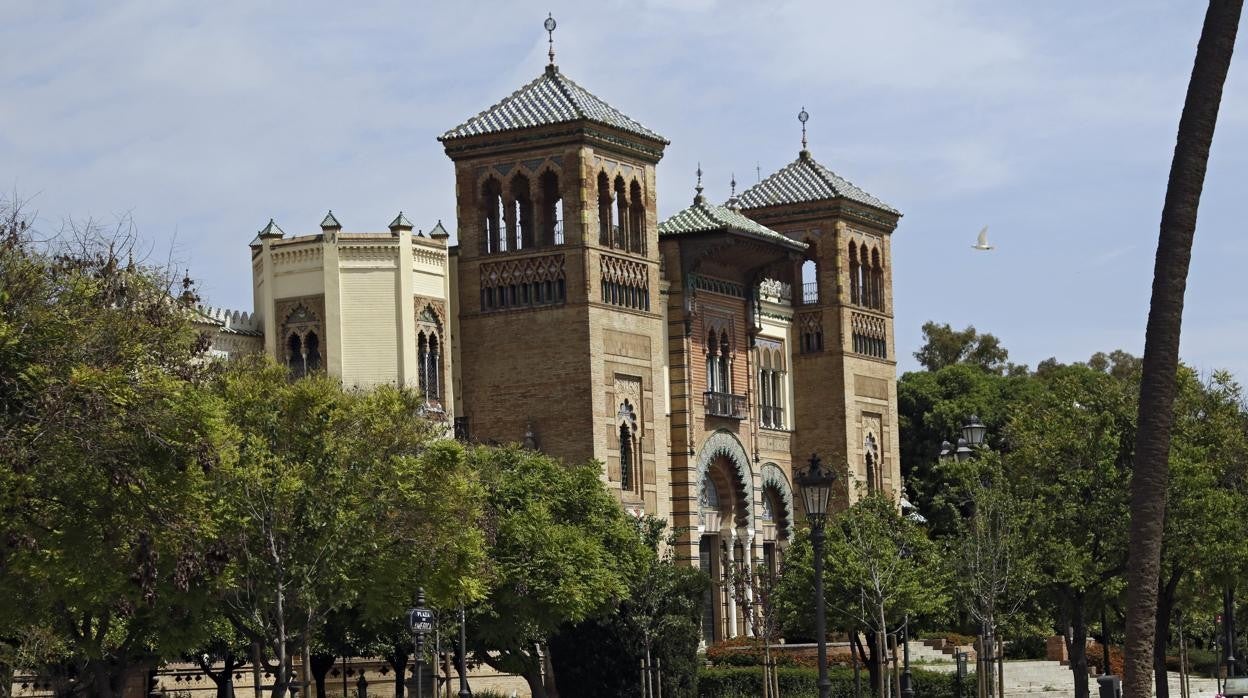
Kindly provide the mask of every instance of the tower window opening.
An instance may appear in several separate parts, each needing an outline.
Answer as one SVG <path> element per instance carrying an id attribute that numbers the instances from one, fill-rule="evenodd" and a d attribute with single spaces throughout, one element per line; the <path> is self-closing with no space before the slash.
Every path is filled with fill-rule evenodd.
<path id="1" fill-rule="evenodd" d="M 502 186 L 500 182 L 491 176 L 482 186 L 481 210 L 484 223 L 482 252 L 488 254 L 505 250 L 506 236 L 503 215 Z"/>
<path id="2" fill-rule="evenodd" d="M 718 358 L 719 362 L 719 371 L 721 388 L 718 392 L 725 393 L 731 393 L 731 389 L 730 360 L 731 350 L 727 333 L 723 332 L 720 339 L 720 350 Z"/>
<path id="3" fill-rule="evenodd" d="M 625 182 L 621 176 L 617 176 L 614 185 L 615 200 L 617 209 L 616 216 L 616 226 L 613 232 L 612 246 L 621 249 L 628 249 L 628 221 L 629 217 L 627 195 Z"/>
<path id="4" fill-rule="evenodd" d="M 610 246 L 613 226 L 612 215 L 612 198 L 609 180 L 605 172 L 600 172 L 598 178 L 598 191 L 599 237 L 599 244 L 605 246 Z"/>
<path id="5" fill-rule="evenodd" d="M 645 204 L 640 185 L 635 179 L 630 185 L 629 226 L 630 241 L 629 250 L 636 253 L 646 253 L 645 213 Z"/>
<path id="6" fill-rule="evenodd" d="M 292 333 L 288 339 L 287 346 L 287 366 L 295 378 L 302 377 L 306 372 L 306 367 L 304 357 L 302 338 L 297 334 Z"/>
<path id="7" fill-rule="evenodd" d="M 817 304 L 819 302 L 818 281 L 818 267 L 817 262 L 813 259 L 807 259 L 802 264 L 801 270 L 802 292 L 802 303 L 809 305 Z"/>
<path id="8" fill-rule="evenodd" d="M 316 371 L 320 369 L 321 359 L 319 348 L 319 338 L 315 332 L 308 332 L 304 340 L 305 361 L 306 371 L 311 372 Z"/>
<path id="9" fill-rule="evenodd" d="M 509 222 L 509 238 L 512 242 L 511 248 L 516 250 L 532 248 L 534 244 L 534 234 L 533 205 L 529 178 L 522 174 L 516 176 L 512 181 L 511 187 L 512 205 L 512 218 Z"/>
<path id="10" fill-rule="evenodd" d="M 851 241 L 848 246 L 849 269 L 850 281 L 850 302 L 853 304 L 861 304 L 860 287 L 860 268 L 856 244 Z"/>
<path id="11" fill-rule="evenodd" d="M 562 206 L 562 198 L 559 186 L 558 176 L 555 172 L 547 170 L 540 177 L 539 184 L 541 207 L 541 214 L 540 219 L 541 233 L 538 244 L 543 246 L 563 244 L 563 222 L 560 217 Z"/>

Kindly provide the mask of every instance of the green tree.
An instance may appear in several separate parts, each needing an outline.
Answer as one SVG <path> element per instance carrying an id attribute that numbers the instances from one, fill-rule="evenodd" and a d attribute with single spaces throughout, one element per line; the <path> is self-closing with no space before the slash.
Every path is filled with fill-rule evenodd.
<path id="1" fill-rule="evenodd" d="M 961 520 L 966 514 L 966 494 L 969 483 L 966 469 L 955 462 L 942 462 L 939 458 L 942 441 L 957 440 L 962 426 L 970 416 L 975 415 L 988 427 L 989 446 L 998 450 L 1005 448 L 1004 431 L 1013 406 L 1040 388 L 1039 384 L 1026 374 L 999 375 L 965 364 L 955 364 L 933 371 L 918 371 L 905 373 L 898 382 L 898 402 L 902 474 L 915 496 L 914 503 L 928 520 L 928 530 L 934 538 L 948 538 L 958 535 Z"/>
<path id="2" fill-rule="evenodd" d="M 421 416 L 423 400 L 413 391 L 386 386 L 367 391 L 344 390 L 337 381 L 319 374 L 291 382 L 282 366 L 260 359 L 232 364 L 222 372 L 214 386 L 226 406 L 232 436 L 217 472 L 223 500 L 221 516 L 231 550 L 230 589 L 223 599 L 223 610 L 242 634 L 271 651 L 275 698 L 285 695 L 290 679 L 293 656 L 303 650 L 333 610 L 356 605 L 365 618 L 390 619 L 402 613 L 419 582 L 435 604 L 476 597 L 480 589 L 477 574 L 483 555 L 480 532 L 462 522 L 476 520 L 479 510 L 478 488 L 458 443 L 437 438 L 442 428 Z"/>
<path id="3" fill-rule="evenodd" d="M 1165 661 L 1174 614 L 1180 603 L 1180 586 L 1195 574 L 1208 588 L 1220 591 L 1238 581 L 1248 569 L 1248 552 L 1239 544 L 1248 534 L 1248 434 L 1242 389 L 1227 372 L 1216 371 L 1203 383 L 1190 368 L 1180 366 L 1170 461 L 1169 489 L 1159 578 L 1154 655 L 1154 671 L 1157 697 L 1168 696 Z"/>
<path id="4" fill-rule="evenodd" d="M 566 465 L 544 454 L 514 446 L 472 448 L 468 457 L 487 492 L 483 526 L 487 536 L 488 556 L 485 599 L 469 611 L 469 639 L 477 659 L 499 670 L 524 676 L 536 698 L 556 695 L 554 678 L 542 656 L 549 656 L 548 641 L 563 625 L 606 614 L 628 595 L 631 583 L 646 571 L 647 548 L 622 508 L 601 482 L 599 463 Z"/>
<path id="5" fill-rule="evenodd" d="M 995 373 L 1002 374 L 1012 369 L 1017 370 L 1024 367 L 1014 367 L 1008 363 L 1008 352 L 993 334 L 980 333 L 971 325 L 962 330 L 954 330 L 948 323 L 940 324 L 929 320 L 921 327 L 925 342 L 914 355 L 917 361 L 929 371 L 935 371 L 957 364 L 967 364 Z"/>
<path id="6" fill-rule="evenodd" d="M 628 595 L 611 613 L 565 626 L 551 639 L 552 661 L 561 694 L 575 696 L 581 695 L 630 697 L 638 694 L 640 663 L 648 658 L 662 669 L 662 695 L 674 698 L 692 698 L 696 695 L 697 653 L 701 638 L 700 622 L 709 579 L 698 569 L 677 563 L 673 556 L 672 539 L 663 540 L 664 521 L 648 517 L 637 522 L 638 530 L 648 549 L 645 571 L 631 581 Z"/>
<path id="7" fill-rule="evenodd" d="M 1126 487 L 1131 464 L 1135 403 L 1134 383 L 1117 379 L 1082 365 L 1057 367 L 1041 382 L 1042 390 L 1014 408 L 1005 436 L 1010 449 L 1006 457 L 1006 478 L 1015 485 L 1015 499 L 1025 506 L 1025 543 L 1035 556 L 1041 602 L 1054 612 L 1054 627 L 1068 629 L 1067 645 L 1077 698 L 1088 696 L 1086 643 L 1089 625 L 1097 609 L 1116 594 L 1124 567 L 1127 508 Z"/>
<path id="8" fill-rule="evenodd" d="M 1154 646 L 1161 553 L 1164 529 L 1171 432 L 1185 291 L 1201 194 L 1222 94 L 1235 42 L 1244 0 L 1210 0 L 1180 120 L 1161 221 L 1148 323 L 1146 329 L 1142 380 L 1140 389 L 1135 471 L 1131 483 L 1130 564 L 1128 568 L 1128 601 L 1124 682 L 1127 695 L 1144 696 L 1149 693 L 1149 673 Z"/>
<path id="9" fill-rule="evenodd" d="M 825 602 L 837 625 L 866 633 L 871 655 L 867 663 L 873 686 L 879 688 L 885 652 L 880 638 L 902 626 L 908 616 L 932 615 L 944 610 L 948 601 L 944 575 L 937 548 L 918 525 L 900 515 L 894 502 L 882 494 L 869 494 L 828 521 L 824 573 Z M 801 531 L 788 549 L 776 594 L 779 615 L 787 636 L 813 636 L 813 551 L 808 532 Z"/>
<path id="10" fill-rule="evenodd" d="M 77 678 L 72 689 L 100 696 L 115 696 L 133 665 L 182 652 L 195 643 L 195 626 L 187 621 L 206 600 L 224 558 L 214 545 L 209 486 L 219 430 L 217 404 L 196 385 L 203 344 L 190 321 L 194 296 L 189 280 L 180 295 L 167 272 L 129 261 L 134 239 L 89 225 L 74 227 L 48 245 L 37 245 L 16 206 L 0 204 L 0 597 L 0 642 L 11 646 L 4 655 L 30 653 L 16 646 L 23 638 L 54 637 L 62 657 Z"/>

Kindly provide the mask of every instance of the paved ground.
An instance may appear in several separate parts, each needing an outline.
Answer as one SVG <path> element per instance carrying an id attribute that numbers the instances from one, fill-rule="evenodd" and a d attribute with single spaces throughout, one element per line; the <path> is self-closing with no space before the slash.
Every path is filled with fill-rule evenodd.
<path id="1" fill-rule="evenodd" d="M 1032 660 L 1017 660 L 1004 662 L 1005 698 L 1025 697 L 1030 698 L 1049 698 L 1068 697 L 1073 694 L 1074 681 L 1071 669 L 1054 661 Z M 910 643 L 911 664 L 934 670 L 953 672 L 956 667 L 951 657 L 918 642 Z M 1192 698 L 1212 698 L 1217 692 L 1215 679 L 1194 679 L 1190 681 Z M 1179 696 L 1179 678 L 1177 673 L 1170 673 L 1170 690 L 1172 698 Z M 1093 696 L 1097 695 L 1097 686 L 1093 677 L 1090 685 Z"/>

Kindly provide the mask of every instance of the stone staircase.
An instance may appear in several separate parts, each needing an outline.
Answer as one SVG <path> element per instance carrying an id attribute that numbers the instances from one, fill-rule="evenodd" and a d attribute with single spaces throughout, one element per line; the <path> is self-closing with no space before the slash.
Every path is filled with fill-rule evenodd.
<path id="1" fill-rule="evenodd" d="M 1074 680 L 1071 670 L 1057 661 L 1033 660 L 1009 660 L 1004 663 L 1005 698 L 1068 698 L 1073 694 Z M 951 672 L 956 671 L 956 664 L 952 656 L 955 648 L 949 647 L 947 653 L 942 641 L 909 642 L 911 662 L 912 666 L 935 671 Z M 1213 698 L 1217 692 L 1215 679 L 1191 678 L 1192 698 Z M 1170 694 L 1172 698 L 1180 696 L 1178 673 L 1169 674 Z M 1097 685 L 1094 676 L 1089 679 L 1092 696 L 1097 695 Z M 974 670 L 974 652 L 970 651 L 970 671 Z M 931 646 L 940 643 L 938 647 Z"/>

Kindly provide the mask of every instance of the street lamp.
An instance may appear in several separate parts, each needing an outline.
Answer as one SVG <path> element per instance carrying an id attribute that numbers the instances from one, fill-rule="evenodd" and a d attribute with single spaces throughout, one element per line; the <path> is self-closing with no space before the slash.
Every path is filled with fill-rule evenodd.
<path id="1" fill-rule="evenodd" d="M 807 471 L 796 476 L 795 480 L 800 489 L 807 520 L 811 527 L 811 539 L 813 544 L 816 612 L 816 631 L 818 647 L 818 661 L 819 673 L 818 684 L 820 698 L 830 698 L 830 684 L 827 671 L 826 616 L 823 582 L 825 527 L 828 511 L 828 506 L 836 476 L 831 472 L 823 469 L 819 457 L 812 453 Z"/>
<path id="2" fill-rule="evenodd" d="M 961 431 L 963 437 L 971 448 L 979 447 L 984 444 L 987 431 L 987 426 L 982 423 L 976 415 L 971 415 L 968 421 L 963 426 Z"/>
<path id="3" fill-rule="evenodd" d="M 471 698 L 471 692 L 466 678 L 467 668 L 466 625 L 466 618 L 464 605 L 461 603 L 459 607 L 459 627 L 460 661 L 458 669 L 460 687 L 458 693 L 459 698 Z"/>
<path id="4" fill-rule="evenodd" d="M 413 635 L 416 667 L 416 698 L 423 698 L 422 681 L 422 669 L 424 645 L 427 637 L 434 629 L 434 611 L 425 607 L 425 594 L 423 588 L 417 590 L 416 606 L 408 610 L 408 626 Z"/>

